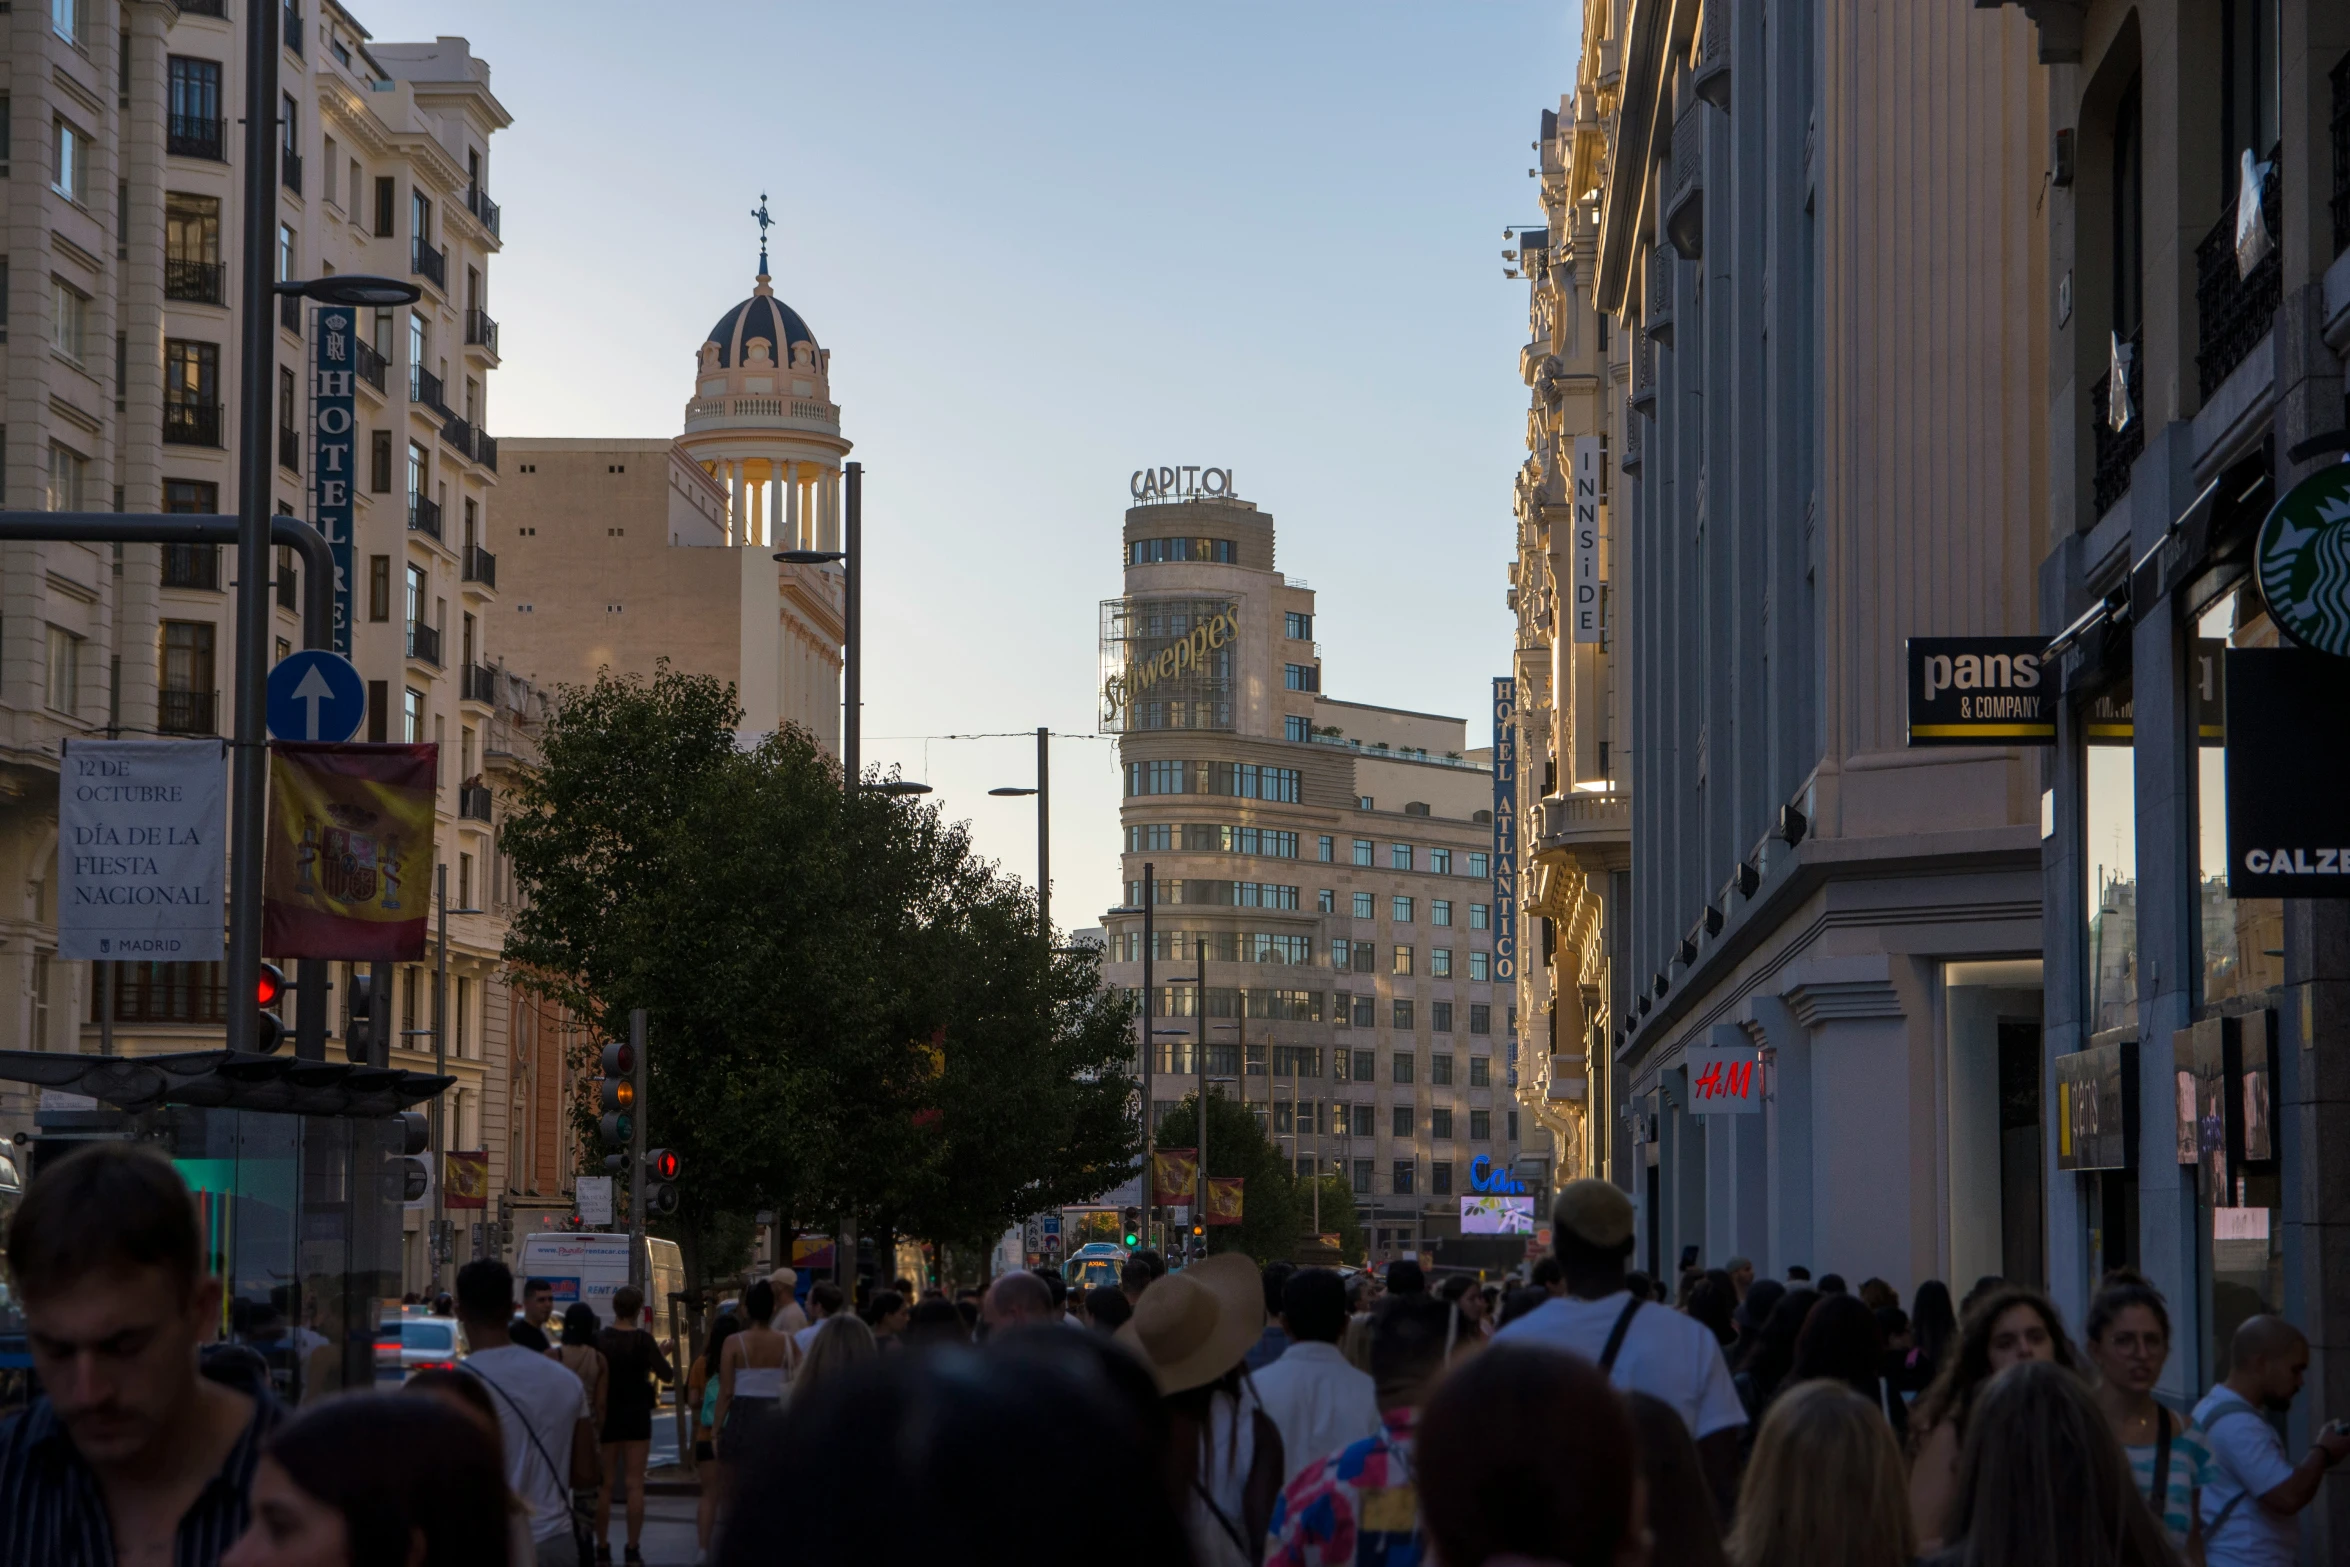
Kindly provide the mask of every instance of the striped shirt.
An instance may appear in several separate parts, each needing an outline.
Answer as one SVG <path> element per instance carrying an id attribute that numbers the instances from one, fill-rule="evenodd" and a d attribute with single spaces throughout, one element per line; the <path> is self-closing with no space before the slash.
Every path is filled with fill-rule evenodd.
<path id="1" fill-rule="evenodd" d="M 0 1567 L 114 1567 L 116 1552 L 104 1491 L 45 1396 L 0 1428 Z M 203 1375 L 255 1400 L 255 1416 L 233 1446 L 219 1473 L 204 1487 L 177 1526 L 173 1567 L 214 1567 L 247 1527 L 251 1486 L 265 1438 L 281 1416 L 263 1361 L 243 1346 L 222 1346 L 205 1352 Z"/>
<path id="2" fill-rule="evenodd" d="M 2166 1408 L 2172 1431 L 2168 1476 L 2155 1510 L 2175 1547 L 2185 1549 L 2198 1492 L 2212 1483 L 2213 1473 L 2210 1450 L 2202 1429 L 2187 1415 Z M 2154 1467 L 2158 1443 L 2149 1443 L 2142 1446 L 2125 1446 L 2137 1490 L 2153 1504 L 2156 1495 Z"/>

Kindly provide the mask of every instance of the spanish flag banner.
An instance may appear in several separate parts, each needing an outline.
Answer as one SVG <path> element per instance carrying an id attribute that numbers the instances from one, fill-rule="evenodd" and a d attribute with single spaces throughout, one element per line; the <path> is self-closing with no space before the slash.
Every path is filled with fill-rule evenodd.
<path id="1" fill-rule="evenodd" d="M 445 1154 L 444 1203 L 447 1208 L 486 1208 L 488 1204 L 488 1185 L 489 1157 L 487 1151 L 449 1151 Z"/>
<path id="2" fill-rule="evenodd" d="M 1190 1203 L 1193 1198 L 1198 1161 L 1196 1148 L 1156 1148 L 1152 1155 L 1153 1205 L 1168 1206 Z"/>
<path id="3" fill-rule="evenodd" d="M 1243 1221 L 1243 1199 L 1244 1177 L 1211 1177 L 1206 1180 L 1207 1195 L 1206 1210 L 1203 1221 L 1206 1225 L 1240 1225 Z"/>
<path id="4" fill-rule="evenodd" d="M 339 744 L 282 742 L 271 745 L 271 783 L 265 876 L 263 949 L 276 957 L 391 962 L 418 961 L 425 956 L 434 854 L 436 746 L 432 744 Z"/>

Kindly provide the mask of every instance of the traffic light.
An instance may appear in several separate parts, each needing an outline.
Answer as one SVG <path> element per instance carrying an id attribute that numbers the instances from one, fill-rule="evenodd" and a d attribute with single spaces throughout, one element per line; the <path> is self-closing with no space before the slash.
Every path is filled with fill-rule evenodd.
<path id="1" fill-rule="evenodd" d="M 636 1090 L 633 1078 L 636 1063 L 634 1049 L 627 1043 L 614 1042 L 604 1045 L 601 1058 L 602 1074 L 599 1096 L 599 1133 L 606 1150 L 605 1168 L 615 1170 L 625 1168 L 627 1152 L 635 1133 Z"/>
<path id="2" fill-rule="evenodd" d="M 646 1212 L 648 1216 L 660 1217 L 674 1213 L 679 1204 L 679 1195 L 675 1185 L 682 1167 L 682 1160 L 672 1149 L 651 1149 L 644 1159 Z"/>
<path id="3" fill-rule="evenodd" d="M 429 1144 L 429 1119 L 423 1112 L 401 1112 L 394 1120 L 400 1135 L 399 1150 L 385 1161 L 384 1196 L 389 1201 L 407 1203 L 421 1201 L 430 1191 L 429 1166 L 423 1156 Z"/>
<path id="4" fill-rule="evenodd" d="M 388 997 L 384 996 L 382 983 L 374 973 L 360 974 L 354 964 L 349 980 L 349 1015 L 344 1034 L 346 1059 L 354 1065 L 388 1066 Z"/>
<path id="5" fill-rule="evenodd" d="M 1128 1207 L 1122 1210 L 1122 1222 L 1123 1244 L 1129 1250 L 1138 1249 L 1141 1244 L 1141 1215 L 1139 1207 Z"/>
<path id="6" fill-rule="evenodd" d="M 282 969 L 267 962 L 260 964 L 256 991 L 258 1008 L 256 1035 L 253 1047 L 257 1052 L 265 1054 L 273 1052 L 283 1043 L 287 1031 L 284 1022 L 273 1009 L 280 1004 L 288 989 Z"/>

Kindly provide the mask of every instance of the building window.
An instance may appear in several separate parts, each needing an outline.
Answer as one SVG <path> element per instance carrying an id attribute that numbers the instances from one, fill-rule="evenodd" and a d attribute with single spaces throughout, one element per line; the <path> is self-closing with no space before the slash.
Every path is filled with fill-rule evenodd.
<path id="1" fill-rule="evenodd" d="M 90 147 L 88 135 L 61 115 L 53 120 L 53 190 L 78 204 L 86 201 Z"/>
<path id="2" fill-rule="evenodd" d="M 1353 1026 L 1366 1029 L 1375 1027 L 1375 997 L 1369 994 L 1355 996 L 1353 1003 Z M 1358 1062 L 1368 1060 L 1367 1054 L 1358 1057 Z"/>
<path id="3" fill-rule="evenodd" d="M 1473 982 L 1490 982 L 1490 954 L 1481 950 L 1473 950 L 1469 953 L 1468 978 Z"/>
<path id="4" fill-rule="evenodd" d="M 1138 564 L 1193 561 L 1215 563 L 1237 563 L 1236 541 L 1225 539 L 1190 538 L 1158 538 L 1132 540 L 1130 547 L 1129 564 Z"/>
<path id="5" fill-rule="evenodd" d="M 1391 899 L 1391 917 L 1393 923 L 1404 924 L 1413 922 L 1414 908 L 1414 900 L 1409 897 L 1398 896 Z"/>
<path id="6" fill-rule="evenodd" d="M 52 26 L 57 36 L 71 43 L 80 44 L 83 40 L 84 9 L 82 0 L 50 0 Z"/>
<path id="7" fill-rule="evenodd" d="M 426 694 L 414 688 L 404 688 L 403 738 L 406 743 L 422 744 L 426 737 Z"/>
<path id="8" fill-rule="evenodd" d="M 1375 947 L 1373 943 L 1366 941 L 1353 942 L 1352 970 L 1356 972 L 1367 974 L 1373 972 L 1375 964 Z"/>
<path id="9" fill-rule="evenodd" d="M 1472 852 L 1467 855 L 1468 868 L 1467 873 L 1470 877 L 1483 878 L 1489 876 L 1489 855 L 1482 852 Z"/>
<path id="10" fill-rule="evenodd" d="M 1310 613 L 1284 612 L 1285 636 L 1290 640 L 1313 641 L 1313 617 Z"/>
<path id="11" fill-rule="evenodd" d="M 70 717 L 78 715 L 78 699 L 81 681 L 81 647 L 84 639 L 63 628 L 52 625 L 47 628 L 47 667 L 46 706 L 53 712 Z"/>
<path id="12" fill-rule="evenodd" d="M 1414 1134 L 1415 1113 L 1413 1107 L 1406 1105 L 1395 1105 L 1391 1111 L 1391 1136 L 1400 1139 L 1410 1139 Z"/>
<path id="13" fill-rule="evenodd" d="M 378 176 L 374 183 L 374 232 L 377 237 L 392 237 L 396 231 L 396 182 L 392 177 Z"/>
<path id="14" fill-rule="evenodd" d="M 1448 875 L 1452 874 L 1453 851 L 1449 848 L 1433 847 L 1429 851 L 1429 870 L 1435 874 Z"/>
<path id="15" fill-rule="evenodd" d="M 1516 1143 L 1519 1138 L 1519 1114 L 1514 1108 L 1506 1112 L 1506 1135 L 1509 1142 Z"/>
<path id="16" fill-rule="evenodd" d="M 1431 1070 L 1430 1081 L 1432 1085 L 1451 1086 L 1454 1081 L 1454 1056 L 1448 1052 L 1431 1056 Z"/>
<path id="17" fill-rule="evenodd" d="M 1469 1086 L 1473 1088 L 1491 1087 L 1491 1062 L 1488 1056 L 1470 1056 L 1469 1061 Z"/>
<path id="18" fill-rule="evenodd" d="M 1491 1005 L 1486 1003 L 1471 1003 L 1469 1007 L 1469 1032 L 1476 1036 L 1491 1035 Z"/>
<path id="19" fill-rule="evenodd" d="M 1367 892 L 1356 892 L 1351 895 L 1352 916 L 1357 919 L 1371 919 L 1375 917 L 1374 894 Z"/>
<path id="20" fill-rule="evenodd" d="M 1311 727 L 1309 718 L 1296 715 L 1284 715 L 1284 734 L 1287 741 L 1301 743 L 1311 741 Z"/>
<path id="21" fill-rule="evenodd" d="M 220 198 L 169 191 L 166 197 L 166 259 L 165 292 L 168 299 L 217 305 L 225 303 L 225 281 L 220 252 Z"/>
<path id="22" fill-rule="evenodd" d="M 370 493 L 389 494 L 393 489 L 392 434 L 389 430 L 370 431 Z"/>
<path id="23" fill-rule="evenodd" d="M 1450 1161 L 1438 1161 L 1431 1165 L 1431 1195 L 1448 1196 L 1452 1194 L 1455 1170 Z M 1446 1119 L 1446 1130 L 1435 1135 L 1450 1138 L 1449 1112 L 1440 1112 Z"/>
<path id="24" fill-rule="evenodd" d="M 221 443 L 218 344 L 172 339 L 165 342 L 163 439 L 182 444 L 217 446 Z"/>
<path id="25" fill-rule="evenodd" d="M 1470 903 L 1469 908 L 1469 928 L 1473 930 L 1484 930 L 1490 928 L 1490 905 L 1482 903 Z"/>
<path id="26" fill-rule="evenodd" d="M 278 226 L 277 241 L 277 281 L 293 281 L 296 276 L 296 237 L 291 225 L 282 223 Z"/>
<path id="27" fill-rule="evenodd" d="M 1431 948 L 1430 976 L 1437 978 L 1450 978 L 1452 974 L 1452 948 Z"/>
<path id="28" fill-rule="evenodd" d="M 1334 862 L 1334 838 L 1328 835 L 1323 835 L 1318 838 L 1318 859 L 1324 863 Z"/>
<path id="29" fill-rule="evenodd" d="M 1370 1159 L 1357 1159 L 1352 1161 L 1351 1179 L 1353 1193 L 1369 1196 L 1372 1191 L 1374 1161 Z"/>
<path id="30" fill-rule="evenodd" d="M 1432 1027 L 1435 1032 L 1450 1034 L 1453 1030 L 1454 1007 L 1452 1001 L 1432 1001 Z"/>
<path id="31" fill-rule="evenodd" d="M 1373 864 L 1373 843 L 1369 840 L 1352 840 L 1351 853 L 1351 861 L 1355 866 L 1368 867 Z"/>
<path id="32" fill-rule="evenodd" d="M 1398 945 L 1393 948 L 1392 974 L 1402 976 L 1411 975 L 1414 971 L 1414 948 L 1408 945 Z"/>
<path id="33" fill-rule="evenodd" d="M 1393 1165 L 1393 1190 L 1396 1195 L 1412 1195 L 1415 1190 L 1415 1162 L 1410 1160 L 1396 1160 Z"/>
<path id="34" fill-rule="evenodd" d="M 1334 913 L 1335 905 L 1335 890 L 1326 888 L 1317 890 L 1317 911 L 1325 914 Z"/>
<path id="35" fill-rule="evenodd" d="M 1392 1014 L 1392 1025 L 1395 1029 L 1407 1031 L 1414 1027 L 1414 1001 L 1407 999 L 1398 999 L 1391 1002 Z"/>
<path id="36" fill-rule="evenodd" d="M 391 610 L 391 558 L 387 555 L 374 555 L 369 558 L 368 617 L 371 622 L 389 622 Z"/>
<path id="37" fill-rule="evenodd" d="M 1284 685 L 1287 690 L 1303 692 L 1319 692 L 1319 670 L 1317 665 L 1303 665 L 1291 663 L 1284 666 Z"/>
<path id="38" fill-rule="evenodd" d="M 61 278 L 52 277 L 53 316 L 52 345 L 57 352 L 77 364 L 85 363 L 88 353 L 90 330 L 90 297 Z"/>
<path id="39" fill-rule="evenodd" d="M 1391 845 L 1391 870 L 1408 871 L 1414 869 L 1414 859 L 1413 848 L 1410 844 L 1396 843 Z"/>
<path id="40" fill-rule="evenodd" d="M 1452 901 L 1443 899 L 1432 899 L 1430 907 L 1430 923 L 1437 926 L 1451 926 L 1453 922 L 1452 917 Z"/>
<path id="41" fill-rule="evenodd" d="M 1469 1139 L 1473 1142 L 1486 1142 L 1491 1140 L 1491 1111 L 1487 1109 L 1472 1109 L 1468 1112 L 1469 1126 Z"/>
<path id="42" fill-rule="evenodd" d="M 1430 1134 L 1432 1139 L 1450 1141 L 1453 1137 L 1453 1110 L 1448 1107 L 1436 1107 L 1431 1110 L 1430 1123 Z"/>
<path id="43" fill-rule="evenodd" d="M 1398 1051 L 1393 1053 L 1391 1063 L 1392 1081 L 1397 1084 L 1412 1084 L 1415 1076 L 1415 1055 L 1408 1051 Z"/>
<path id="44" fill-rule="evenodd" d="M 46 494 L 46 509 L 53 511 L 80 511 L 88 509 L 85 503 L 88 459 L 59 443 L 50 444 Z"/>

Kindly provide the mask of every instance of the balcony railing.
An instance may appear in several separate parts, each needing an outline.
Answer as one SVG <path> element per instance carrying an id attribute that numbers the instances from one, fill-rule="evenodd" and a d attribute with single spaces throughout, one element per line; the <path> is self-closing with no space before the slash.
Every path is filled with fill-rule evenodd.
<path id="1" fill-rule="evenodd" d="M 165 264 L 166 299 L 220 305 L 225 303 L 225 267 L 224 263 L 185 260 L 167 257 Z"/>
<path id="2" fill-rule="evenodd" d="M 412 241 L 412 273 L 424 278 L 437 288 L 446 291 L 446 258 L 444 250 L 438 249 L 421 240 Z"/>
<path id="3" fill-rule="evenodd" d="M 438 503 L 422 497 L 413 497 L 409 506 L 408 526 L 410 530 L 424 532 L 437 540 L 442 536 L 442 523 L 441 508 Z"/>
<path id="4" fill-rule="evenodd" d="M 213 735 L 218 733 L 218 692 L 163 690 L 158 692 L 158 730 L 168 734 Z"/>
<path id="5" fill-rule="evenodd" d="M 495 706 L 496 702 L 498 672 L 494 667 L 476 664 L 466 664 L 461 667 L 461 699 Z"/>
<path id="6" fill-rule="evenodd" d="M 412 622 L 407 627 L 407 656 L 440 668 L 441 662 L 441 632 L 436 628 L 422 623 Z"/>
<path id="7" fill-rule="evenodd" d="M 461 786 L 458 792 L 458 813 L 461 818 L 484 822 L 492 821 L 492 794 L 488 786 Z"/>
<path id="8" fill-rule="evenodd" d="M 2130 354 L 2126 381 L 2129 421 L 2119 430 L 2114 429 L 2110 371 L 2091 387 L 2089 413 L 2093 426 L 2095 454 L 2093 493 L 2095 516 L 2103 516 L 2128 493 L 2131 486 L 2133 466 L 2144 447 L 2142 331 L 2127 344 Z"/>
<path id="9" fill-rule="evenodd" d="M 495 554 L 477 545 L 467 545 L 463 553 L 462 581 L 476 582 L 495 590 L 497 581 L 497 558 Z"/>
<path id="10" fill-rule="evenodd" d="M 281 36 L 284 46 L 300 56 L 304 51 L 304 20 L 300 13 L 289 5 L 282 9 Z"/>
<path id="11" fill-rule="evenodd" d="M 2334 250 L 2337 255 L 2350 248 L 2350 53 L 2346 53 L 2330 72 L 2331 97 L 2330 130 L 2332 165 L 2331 212 Z"/>
<path id="12" fill-rule="evenodd" d="M 301 296 L 287 295 L 279 298 L 279 310 L 281 326 L 299 336 L 302 330 L 303 317 Z"/>
<path id="13" fill-rule="evenodd" d="M 443 383 L 439 377 L 417 365 L 411 365 L 410 400 L 447 415 L 449 411 L 444 398 Z"/>
<path id="14" fill-rule="evenodd" d="M 2266 256 L 2246 274 L 2239 273 L 2235 233 L 2235 200 L 2228 201 L 2225 215 L 2197 246 L 2198 368 L 2201 397 L 2209 399 L 2266 335 L 2281 299 L 2281 258 L 2277 241 L 2280 204 L 2280 147 L 2270 150 L 2268 171 L 2260 191 L 2261 212 L 2271 242 Z"/>
<path id="15" fill-rule="evenodd" d="M 359 377 L 380 392 L 385 392 L 388 360 L 370 344 L 363 340 L 355 342 L 355 361 Z"/>
<path id="16" fill-rule="evenodd" d="M 210 544 L 167 544 L 162 547 L 162 587 L 207 591 L 218 591 L 220 587 L 219 546 Z"/>
<path id="17" fill-rule="evenodd" d="M 299 473 L 302 441 L 300 432 L 295 429 L 281 427 L 277 433 L 277 453 L 279 465 L 291 472 Z"/>
<path id="18" fill-rule="evenodd" d="M 445 442 L 469 458 L 473 456 L 475 431 L 471 423 L 460 416 L 451 413 L 444 421 L 439 433 Z"/>
<path id="19" fill-rule="evenodd" d="M 493 472 L 498 469 L 498 444 L 495 438 L 477 428 L 475 432 L 474 455 L 479 463 Z"/>
<path id="20" fill-rule="evenodd" d="M 300 195 L 302 190 L 303 159 L 294 148 L 280 146 L 281 183 L 296 195 Z"/>
<path id="21" fill-rule="evenodd" d="M 499 205 L 490 199 L 477 184 L 468 187 L 466 202 L 467 207 L 493 237 L 500 237 L 501 210 Z"/>
<path id="22" fill-rule="evenodd" d="M 466 317 L 466 344 L 486 347 L 494 357 L 498 352 L 498 323 L 485 312 L 478 309 L 468 310 Z"/>
<path id="23" fill-rule="evenodd" d="M 162 440 L 169 444 L 217 447 L 221 445 L 222 405 L 217 401 L 203 402 L 166 400 L 163 410 Z"/>
<path id="24" fill-rule="evenodd" d="M 221 119 L 172 114 L 168 118 L 166 147 L 169 154 L 224 162 L 224 123 Z"/>

